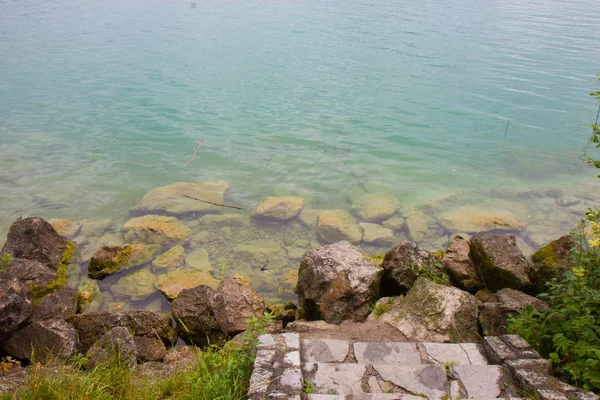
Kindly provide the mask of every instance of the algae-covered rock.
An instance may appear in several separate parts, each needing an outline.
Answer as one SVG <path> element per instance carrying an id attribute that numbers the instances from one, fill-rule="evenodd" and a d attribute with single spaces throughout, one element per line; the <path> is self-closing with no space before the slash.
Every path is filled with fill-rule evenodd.
<path id="1" fill-rule="evenodd" d="M 419 278 L 408 292 L 406 296 L 379 317 L 379 322 L 384 322 L 393 326 L 406 336 L 408 340 L 418 342 L 477 342 L 481 340 L 478 330 L 478 301 L 470 294 L 457 288 L 436 284 L 425 278 Z"/>
<path id="2" fill-rule="evenodd" d="M 351 212 L 359 218 L 365 221 L 370 222 L 378 223 L 393 216 L 401 207 L 400 201 L 391 195 L 384 193 L 370 193 L 355 197 L 352 203 Z"/>
<path id="3" fill-rule="evenodd" d="M 215 310 L 215 315 L 221 330 L 230 336 L 232 336 L 247 329 L 247 321 L 253 318 L 262 318 L 264 310 L 264 299 L 252 289 L 248 280 L 239 275 L 234 275 L 227 278 L 221 282 L 218 289 L 217 306 Z"/>
<path id="4" fill-rule="evenodd" d="M 191 197 L 210 202 L 220 204 L 224 204 L 224 194 L 229 188 L 228 182 L 207 182 L 193 183 L 179 182 L 169 185 L 156 188 L 145 195 L 142 199 L 139 205 L 140 210 L 153 212 L 158 211 L 174 214 L 197 213 L 218 213 L 222 211 L 222 207 L 217 206 L 189 198 Z"/>
<path id="5" fill-rule="evenodd" d="M 331 323 L 339 323 L 347 318 L 357 322 L 364 321 L 369 313 L 369 306 L 377 300 L 383 270 L 363 257 L 361 253 L 347 242 L 340 242 L 335 244 L 324 246 L 308 251 L 302 260 L 298 274 L 297 290 L 299 303 L 306 311 L 308 319 L 315 320 L 322 319 Z"/>
<path id="6" fill-rule="evenodd" d="M 178 245 L 171 248 L 162 254 L 157 257 L 152 263 L 153 271 L 156 273 L 161 273 L 178 268 L 185 266 L 185 251 L 182 246 Z"/>
<path id="7" fill-rule="evenodd" d="M 121 231 L 125 239 L 129 242 L 140 242 L 160 245 L 164 247 L 177 245 L 186 243 L 191 237 L 192 231 L 175 217 L 162 216 L 156 215 L 145 215 L 145 216 L 134 218 L 129 220 L 121 227 Z"/>
<path id="8" fill-rule="evenodd" d="M 530 267 L 529 263 L 517 246 L 515 236 L 511 234 L 482 234 L 471 238 L 471 256 L 483 284 L 492 291 L 496 291 L 504 288 L 521 289 L 527 288 L 531 285 L 526 272 Z"/>
<path id="9" fill-rule="evenodd" d="M 327 210 L 319 214 L 316 231 L 320 239 L 327 243 L 335 243 L 341 241 L 347 241 L 351 243 L 359 243 L 362 239 L 362 230 L 356 220 L 347 212 L 343 210 Z"/>
<path id="10" fill-rule="evenodd" d="M 259 269 L 266 266 L 269 270 L 277 271 L 288 265 L 289 261 L 286 252 L 278 241 L 265 239 L 256 240 L 239 244 L 232 249 L 233 256 L 238 260 L 242 260 L 254 268 Z"/>
<path id="11" fill-rule="evenodd" d="M 438 216 L 438 220 L 442 226 L 447 230 L 456 233 L 478 233 L 490 231 L 499 231 L 497 230 L 510 231 L 523 230 L 527 225 L 513 214 L 507 211 L 493 211 L 471 206 L 464 206 L 459 208 L 445 212 Z"/>
<path id="12" fill-rule="evenodd" d="M 361 223 L 359 224 L 363 231 L 363 242 L 374 246 L 385 247 L 393 246 L 397 241 L 393 234 L 393 231 L 378 224 L 370 223 Z"/>
<path id="13" fill-rule="evenodd" d="M 460 288 L 473 293 L 482 288 L 475 266 L 470 257 L 470 251 L 471 249 L 469 241 L 461 236 L 455 236 L 443 256 L 442 261 L 443 266 L 450 274 L 454 283 Z"/>
<path id="14" fill-rule="evenodd" d="M 186 269 L 179 269 L 160 276 L 156 279 L 155 287 L 170 300 L 177 298 L 177 297 L 183 289 L 188 289 L 196 287 L 200 285 L 206 285 L 216 289 L 220 283 L 206 272 Z"/>
<path id="15" fill-rule="evenodd" d="M 90 260 L 88 267 L 88 277 L 95 279 L 100 279 L 120 271 L 144 264 L 151 261 L 161 248 L 159 245 L 149 245 L 137 243 L 132 245 L 122 246 L 105 246 L 98 250 Z"/>
<path id="16" fill-rule="evenodd" d="M 141 300 L 146 298 L 155 292 L 155 285 L 157 278 L 154 274 L 147 269 L 141 269 L 120 278 L 115 285 L 111 286 L 111 291 L 113 294 L 127 297 L 134 301 Z"/>
<path id="17" fill-rule="evenodd" d="M 58 272 L 54 269 L 38 261 L 19 258 L 15 258 L 6 269 L 10 276 L 17 278 L 24 286 L 29 297 L 33 296 L 34 288 L 46 288 L 58 279 Z"/>
<path id="18" fill-rule="evenodd" d="M 391 296 L 406 293 L 412 286 L 419 276 L 442 282 L 446 281 L 446 277 L 441 268 L 441 261 L 435 256 L 413 242 L 407 241 L 403 241 L 387 252 L 385 256 L 382 264 L 384 271 L 382 282 L 382 288 L 383 294 Z"/>
<path id="19" fill-rule="evenodd" d="M 214 270 L 214 269 L 210 261 L 209 254 L 207 250 L 203 248 L 196 248 L 191 253 L 186 256 L 185 261 L 186 266 L 192 269 L 205 272 L 210 272 Z"/>
<path id="20" fill-rule="evenodd" d="M 532 264 L 527 272 L 534 288 L 534 291 L 538 293 L 544 291 L 548 282 L 555 278 L 561 277 L 563 273 L 573 267 L 570 257 L 570 251 L 575 244 L 571 235 L 565 235 L 558 239 L 551 242 L 537 251 L 531 256 Z"/>
<path id="21" fill-rule="evenodd" d="M 80 230 L 82 226 L 79 222 L 74 221 L 65 219 L 53 219 L 48 221 L 55 229 L 58 234 L 66 237 L 71 238 L 75 237 Z"/>
<path id="22" fill-rule="evenodd" d="M 298 216 L 303 207 L 304 203 L 303 198 L 287 196 L 289 197 L 266 197 L 261 200 L 254 213 L 255 217 L 261 217 L 267 219 L 282 221 L 288 221 Z"/>

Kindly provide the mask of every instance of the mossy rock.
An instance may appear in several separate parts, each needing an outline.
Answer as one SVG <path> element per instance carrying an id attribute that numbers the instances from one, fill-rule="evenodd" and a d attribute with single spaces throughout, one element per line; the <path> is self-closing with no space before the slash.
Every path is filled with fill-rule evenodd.
<path id="1" fill-rule="evenodd" d="M 98 250 L 90 260 L 88 267 L 88 277 L 95 279 L 100 279 L 120 271 L 144 264 L 151 261 L 161 248 L 159 245 L 148 245 L 137 243 L 132 245 L 122 246 L 106 246 Z"/>
<path id="2" fill-rule="evenodd" d="M 558 239 L 551 242 L 537 251 L 531 256 L 532 264 L 528 271 L 528 274 L 533 286 L 533 291 L 537 293 L 545 291 L 548 282 L 555 278 L 561 277 L 563 273 L 573 267 L 570 256 L 570 251 L 575 244 L 571 235 L 565 235 Z"/>
<path id="3" fill-rule="evenodd" d="M 57 279 L 44 286 L 32 285 L 31 292 L 33 301 L 38 301 L 42 298 L 65 287 L 67 283 L 67 276 L 68 266 L 74 255 L 76 247 L 71 241 L 68 241 L 62 256 L 58 261 Z"/>

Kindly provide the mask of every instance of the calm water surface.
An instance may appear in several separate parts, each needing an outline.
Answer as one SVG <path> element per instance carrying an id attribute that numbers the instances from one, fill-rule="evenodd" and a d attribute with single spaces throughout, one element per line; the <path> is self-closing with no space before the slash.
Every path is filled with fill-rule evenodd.
<path id="1" fill-rule="evenodd" d="M 181 181 L 227 180 L 232 186 L 228 200 L 251 211 L 263 195 L 299 194 L 309 199 L 312 209 L 349 208 L 347 193 L 357 187 L 390 193 L 402 200 L 404 217 L 425 203 L 450 195 L 458 196 L 456 204 L 471 202 L 495 207 L 498 197 L 523 207 L 527 217 L 544 205 L 562 224 L 544 233 L 552 237 L 599 195 L 595 174 L 581 162 L 589 128 L 582 125 L 594 121 L 597 104 L 587 95 L 598 87 L 594 74 L 600 72 L 600 36 L 597 29 L 600 11 L 595 0 L 416 1 L 257 1 L 58 0 L 41 2 L 0 0 L 0 234 L 4 236 L 11 222 L 20 214 L 77 219 L 112 219 L 119 226 L 144 194 L 155 187 Z M 544 188 L 558 188 L 563 196 L 575 192 L 588 193 L 587 199 L 566 212 L 554 206 L 554 199 L 511 195 Z M 533 220 L 521 238 L 532 247 L 539 244 L 541 227 Z M 200 140 L 205 140 L 194 162 L 183 169 Z"/>

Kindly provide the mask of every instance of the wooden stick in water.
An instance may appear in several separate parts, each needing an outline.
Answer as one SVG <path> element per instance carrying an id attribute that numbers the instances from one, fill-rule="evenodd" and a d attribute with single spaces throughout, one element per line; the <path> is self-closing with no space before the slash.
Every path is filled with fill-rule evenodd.
<path id="1" fill-rule="evenodd" d="M 199 143 L 197 147 L 193 153 L 191 160 L 184 164 L 183 167 L 184 168 L 186 167 L 194 161 L 197 153 L 202 144 L 203 144 L 204 140 L 203 138 Z"/>
<path id="2" fill-rule="evenodd" d="M 243 208 L 234 206 L 231 206 L 223 204 L 212 202 L 196 198 L 191 196 L 186 195 L 182 195 L 185 197 L 194 200 L 209 204 L 222 207 L 235 209 L 242 210 L 243 210 Z"/>

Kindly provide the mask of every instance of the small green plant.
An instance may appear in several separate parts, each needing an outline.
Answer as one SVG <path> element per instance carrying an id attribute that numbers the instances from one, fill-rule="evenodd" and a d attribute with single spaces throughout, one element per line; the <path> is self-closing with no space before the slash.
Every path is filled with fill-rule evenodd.
<path id="1" fill-rule="evenodd" d="M 9 266 L 10 266 L 14 259 L 14 257 L 9 253 L 2 255 L 2 257 L 0 259 L 0 270 L 5 271 L 6 271 Z"/>
<path id="2" fill-rule="evenodd" d="M 373 308 L 373 312 L 376 318 L 378 318 L 385 313 L 389 311 L 392 307 L 394 302 L 393 298 L 388 298 L 388 299 L 377 303 Z"/>
<path id="3" fill-rule="evenodd" d="M 547 293 L 539 294 L 549 305 L 548 310 L 538 311 L 529 306 L 508 321 L 509 332 L 521 334 L 542 356 L 549 358 L 555 374 L 579 387 L 600 393 L 600 314 L 600 210 L 589 210 L 573 234 L 575 244 L 571 251 L 571 259 L 573 268 L 567 271 L 559 278 L 555 278 L 549 283 Z"/>
<path id="4" fill-rule="evenodd" d="M 450 373 L 450 368 L 451 368 L 460 364 L 458 361 L 447 361 L 443 363 L 444 368 L 447 374 Z"/>
<path id="5" fill-rule="evenodd" d="M 437 284 L 446 284 L 448 281 L 448 275 L 444 272 L 443 272 L 440 264 L 436 262 L 433 266 L 433 268 L 427 268 L 421 265 L 416 266 L 412 264 L 410 266 L 411 269 L 417 277 L 422 277 L 427 279 Z"/>
<path id="6" fill-rule="evenodd" d="M 600 114 L 600 105 L 599 103 L 598 111 L 596 115 L 595 121 L 592 125 L 591 123 L 592 133 L 590 137 L 589 142 L 594 145 L 596 149 L 600 147 L 600 126 L 599 122 Z M 588 156 L 587 160 L 589 165 L 596 168 L 600 168 L 600 160 L 594 159 Z M 597 91 L 590 93 L 590 96 L 595 97 L 600 103 L 600 91 Z M 600 74 L 598 74 L 598 78 L 600 81 Z"/>
<path id="7" fill-rule="evenodd" d="M 315 387 L 314 389 L 314 385 L 311 379 L 309 378 L 308 378 L 304 380 L 303 391 L 304 394 L 310 394 L 314 393 Z"/>

